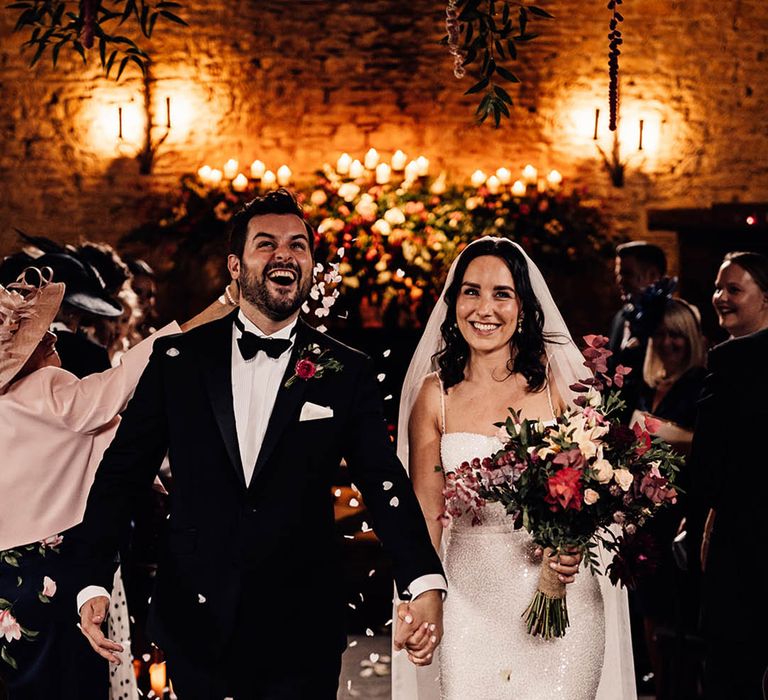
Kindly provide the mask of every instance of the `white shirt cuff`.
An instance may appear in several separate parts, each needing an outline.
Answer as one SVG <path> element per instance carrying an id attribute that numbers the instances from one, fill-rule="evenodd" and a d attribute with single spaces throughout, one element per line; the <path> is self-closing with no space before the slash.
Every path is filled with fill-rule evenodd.
<path id="1" fill-rule="evenodd" d="M 448 588 L 446 580 L 441 574 L 429 574 L 416 578 L 405 591 L 410 595 L 413 600 L 423 593 L 430 590 L 440 590 L 445 598 Z"/>
<path id="2" fill-rule="evenodd" d="M 90 585 L 80 591 L 77 596 L 77 604 L 78 616 L 83 605 L 92 598 L 102 596 L 107 598 L 110 603 L 111 601 L 111 597 L 108 591 L 104 588 L 100 586 Z"/>

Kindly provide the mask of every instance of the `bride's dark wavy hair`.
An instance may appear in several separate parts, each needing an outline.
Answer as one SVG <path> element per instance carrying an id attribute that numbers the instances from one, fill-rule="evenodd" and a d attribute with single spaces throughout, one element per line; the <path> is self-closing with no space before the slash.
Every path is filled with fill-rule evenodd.
<path id="1" fill-rule="evenodd" d="M 457 264 L 452 282 L 445 292 L 446 316 L 440 330 L 445 346 L 432 357 L 439 367 L 439 375 L 446 389 L 463 381 L 466 364 L 469 357 L 469 346 L 457 326 L 456 311 L 457 299 L 469 264 L 478 257 L 491 255 L 500 259 L 508 266 L 513 278 L 515 289 L 523 316 L 522 331 L 516 331 L 510 341 L 510 359 L 507 364 L 508 373 L 520 373 L 525 377 L 530 391 L 539 391 L 544 388 L 546 380 L 544 325 L 544 315 L 539 302 L 533 291 L 526 261 L 521 252 L 507 238 L 474 242 L 462 252 Z"/>

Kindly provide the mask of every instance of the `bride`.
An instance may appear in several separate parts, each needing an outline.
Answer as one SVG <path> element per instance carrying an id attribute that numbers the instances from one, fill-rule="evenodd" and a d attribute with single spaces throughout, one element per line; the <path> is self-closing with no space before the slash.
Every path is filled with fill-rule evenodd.
<path id="1" fill-rule="evenodd" d="M 566 587 L 571 625 L 563 638 L 548 640 L 528 635 L 521 617 L 536 589 L 541 558 L 526 530 L 513 530 L 512 521 L 499 503 L 486 506 L 482 525 L 476 526 L 462 516 L 442 530 L 444 473 L 475 457 L 489 456 L 502 447 L 493 424 L 504 420 L 512 406 L 525 418 L 550 421 L 573 400 L 569 386 L 585 374 L 582 356 L 574 344 L 539 270 L 518 245 L 504 238 L 485 237 L 472 242 L 456 259 L 406 375 L 400 409 L 400 435 L 397 452 L 409 470 L 436 549 L 441 553 L 450 589 L 444 605 L 444 637 L 434 666 L 419 668 L 406 663 L 402 654 L 393 660 L 393 699 L 398 700 L 467 700 L 544 700 L 548 698 L 627 700 L 636 698 L 626 594 L 603 578 L 577 572 L 578 557 L 563 556 L 556 569 Z"/>

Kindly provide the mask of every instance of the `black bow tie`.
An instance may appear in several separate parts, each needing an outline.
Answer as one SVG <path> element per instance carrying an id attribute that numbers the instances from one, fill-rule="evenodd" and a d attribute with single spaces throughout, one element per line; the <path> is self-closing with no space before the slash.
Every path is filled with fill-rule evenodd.
<path id="1" fill-rule="evenodd" d="M 248 331 L 244 327 L 240 319 L 236 317 L 235 324 L 240 330 L 242 335 L 237 340 L 239 349 L 244 360 L 248 361 L 255 357 L 259 351 L 263 351 L 271 358 L 275 359 L 279 357 L 292 345 L 292 339 L 281 339 L 262 337 Z"/>

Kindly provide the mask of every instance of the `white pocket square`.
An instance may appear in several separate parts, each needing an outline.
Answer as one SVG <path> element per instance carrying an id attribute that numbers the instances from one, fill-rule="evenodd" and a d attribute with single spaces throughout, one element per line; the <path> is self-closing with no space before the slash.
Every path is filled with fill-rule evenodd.
<path id="1" fill-rule="evenodd" d="M 299 418 L 300 422 L 328 418 L 333 417 L 334 414 L 332 408 L 315 404 L 307 401 L 302 407 L 301 413 Z"/>

